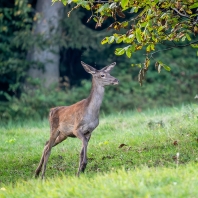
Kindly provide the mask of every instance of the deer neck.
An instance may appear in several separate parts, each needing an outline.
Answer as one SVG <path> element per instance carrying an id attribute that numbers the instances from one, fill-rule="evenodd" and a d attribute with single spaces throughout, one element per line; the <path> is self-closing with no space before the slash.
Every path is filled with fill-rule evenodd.
<path id="1" fill-rule="evenodd" d="M 88 112 L 94 116 L 95 115 L 99 115 L 100 106 L 101 106 L 104 94 L 104 87 L 98 84 L 96 80 L 93 77 L 92 81 L 92 85 L 91 92 L 88 98 L 87 97 L 88 101 Z"/>

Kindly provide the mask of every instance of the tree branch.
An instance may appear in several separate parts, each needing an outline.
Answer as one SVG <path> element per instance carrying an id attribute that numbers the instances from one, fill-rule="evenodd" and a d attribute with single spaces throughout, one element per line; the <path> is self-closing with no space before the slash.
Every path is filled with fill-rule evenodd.
<path id="1" fill-rule="evenodd" d="M 179 11 L 175 8 L 171 8 L 175 11 L 181 16 L 188 18 L 190 18 L 186 13 L 184 14 Z"/>
<path id="2" fill-rule="evenodd" d="M 165 51 L 175 48 L 184 47 L 188 46 L 192 44 L 198 43 L 198 39 L 197 41 L 194 41 L 185 45 L 178 45 L 172 46 L 168 48 L 159 50 L 152 53 L 150 53 L 150 54 L 152 58 L 153 54 L 163 51 Z"/>

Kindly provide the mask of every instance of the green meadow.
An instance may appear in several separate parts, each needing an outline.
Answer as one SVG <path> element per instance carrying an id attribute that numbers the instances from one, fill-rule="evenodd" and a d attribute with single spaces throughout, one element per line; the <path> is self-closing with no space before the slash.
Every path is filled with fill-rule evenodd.
<path id="1" fill-rule="evenodd" d="M 34 172 L 39 162 L 45 142 L 49 139 L 49 127 L 48 120 L 36 121 L 31 120 L 27 121 L 1 123 L 0 129 L 1 135 L 0 154 L 0 197 L 14 197 L 18 198 L 41 197 L 108 197 L 165 197 L 198 197 L 198 107 L 197 103 L 180 107 L 156 109 L 138 112 L 138 111 L 125 112 L 108 115 L 101 115 L 100 124 L 93 133 L 88 148 L 88 164 L 85 173 L 81 174 L 80 178 L 75 176 L 78 167 L 81 144 L 80 140 L 73 138 L 68 138 L 62 143 L 53 148 L 47 165 L 46 176 L 44 180 L 34 178 Z"/>

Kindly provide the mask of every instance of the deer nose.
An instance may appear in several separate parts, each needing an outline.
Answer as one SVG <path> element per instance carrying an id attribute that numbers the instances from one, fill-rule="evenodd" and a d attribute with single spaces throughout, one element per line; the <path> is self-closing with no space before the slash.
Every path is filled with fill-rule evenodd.
<path id="1" fill-rule="evenodd" d="M 119 80 L 117 79 L 116 78 L 113 82 L 114 85 L 119 84 Z"/>

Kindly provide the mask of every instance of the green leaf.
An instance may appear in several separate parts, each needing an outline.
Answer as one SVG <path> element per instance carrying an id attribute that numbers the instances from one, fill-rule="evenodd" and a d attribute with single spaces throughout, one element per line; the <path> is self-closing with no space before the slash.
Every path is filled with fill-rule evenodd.
<path id="1" fill-rule="evenodd" d="M 182 41 L 184 42 L 186 38 L 186 36 L 183 36 L 181 40 Z"/>
<path id="2" fill-rule="evenodd" d="M 67 0 L 62 0 L 63 5 L 66 6 L 67 4 Z"/>
<path id="3" fill-rule="evenodd" d="M 102 6 L 95 12 L 97 13 L 102 12 L 105 8 L 104 4 L 103 6 Z"/>
<path id="4" fill-rule="evenodd" d="M 170 67 L 164 64 L 162 65 L 163 67 L 166 71 L 170 71 L 172 69 Z"/>
<path id="5" fill-rule="evenodd" d="M 114 42 L 114 36 L 110 36 L 108 39 L 108 43 L 110 44 Z"/>
<path id="6" fill-rule="evenodd" d="M 138 7 L 133 7 L 130 11 L 130 13 L 135 13 L 133 12 L 137 13 L 138 11 Z"/>
<path id="7" fill-rule="evenodd" d="M 192 4 L 194 5 L 189 6 L 190 9 L 197 8 L 198 8 L 198 2 L 196 3 Z"/>
<path id="8" fill-rule="evenodd" d="M 190 35 L 186 33 L 186 37 L 190 42 L 191 40 L 191 39 Z"/>
<path id="9" fill-rule="evenodd" d="M 142 67 L 141 63 L 137 64 L 131 64 L 132 67 L 136 66 L 140 68 Z"/>
<path id="10" fill-rule="evenodd" d="M 123 27 L 127 27 L 128 25 L 128 21 L 123 21 L 125 22 L 122 22 L 121 26 Z"/>
<path id="11" fill-rule="evenodd" d="M 123 48 L 118 48 L 115 50 L 115 54 L 118 55 L 123 55 L 125 53 L 125 49 Z"/>
<path id="12" fill-rule="evenodd" d="M 164 26 L 160 26 L 157 31 L 159 32 L 163 30 L 164 28 Z"/>
<path id="13" fill-rule="evenodd" d="M 146 22 L 144 22 L 140 24 L 142 28 L 143 27 L 146 27 L 148 24 L 147 20 Z"/>
<path id="14" fill-rule="evenodd" d="M 191 47 L 196 48 L 198 48 L 198 44 L 191 44 Z"/>
<path id="15" fill-rule="evenodd" d="M 135 34 L 131 34 L 127 37 L 132 38 L 136 37 L 133 35 Z"/>
<path id="16" fill-rule="evenodd" d="M 151 48 L 150 46 L 151 50 L 155 51 L 153 50 L 155 50 L 155 45 L 153 44 L 151 44 Z"/>
<path id="17" fill-rule="evenodd" d="M 8 101 L 10 101 L 12 98 L 8 93 L 4 92 L 4 94 L 3 94 Z"/>
<path id="18" fill-rule="evenodd" d="M 109 37 L 105 37 L 101 42 L 102 45 L 108 42 Z"/>
<path id="19" fill-rule="evenodd" d="M 123 40 L 123 36 L 121 36 L 116 39 L 116 43 L 121 43 Z"/>
<path id="20" fill-rule="evenodd" d="M 116 38 L 120 36 L 121 34 L 114 33 L 113 36 Z"/>
<path id="21" fill-rule="evenodd" d="M 165 70 L 170 71 L 171 69 L 171 68 L 160 61 L 158 61 L 159 63 Z"/>
<path id="22" fill-rule="evenodd" d="M 121 0 L 121 6 L 124 10 L 125 9 L 129 2 L 129 0 Z"/>
<path id="23" fill-rule="evenodd" d="M 130 50 L 131 48 L 131 52 L 135 52 L 136 46 L 136 44 L 132 44 L 134 45 L 131 45 Z"/>
<path id="24" fill-rule="evenodd" d="M 141 31 L 138 27 L 138 30 L 137 28 L 135 32 L 136 34 L 136 38 L 139 43 L 141 43 L 142 39 L 141 35 Z"/>
<path id="25" fill-rule="evenodd" d="M 91 8 L 89 4 L 87 4 L 83 6 L 88 10 L 92 9 Z"/>
<path id="26" fill-rule="evenodd" d="M 93 20 L 97 23 L 98 22 L 98 18 L 96 17 L 94 17 Z"/>
<path id="27" fill-rule="evenodd" d="M 132 55 L 130 47 L 128 47 L 126 51 L 126 54 L 128 58 L 131 58 L 131 54 Z"/>
<path id="28" fill-rule="evenodd" d="M 126 43 L 131 43 L 133 41 L 127 37 L 124 39 L 123 38 L 123 42 Z"/>
<path id="29" fill-rule="evenodd" d="M 149 45 L 146 47 L 146 51 L 149 52 L 151 51 L 151 45 Z"/>

